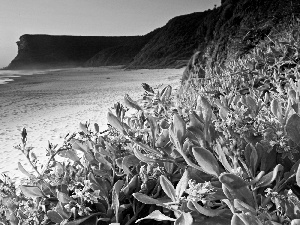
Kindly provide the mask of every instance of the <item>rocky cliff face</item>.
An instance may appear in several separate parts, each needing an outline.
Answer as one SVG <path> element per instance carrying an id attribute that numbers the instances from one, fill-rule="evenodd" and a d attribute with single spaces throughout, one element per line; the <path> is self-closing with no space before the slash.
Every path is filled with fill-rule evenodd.
<path id="1" fill-rule="evenodd" d="M 118 37 L 104 37 L 82 36 L 64 36 L 42 35 L 27 35 L 20 36 L 20 40 L 17 42 L 18 48 L 18 54 L 13 60 L 7 68 L 8 69 L 26 69 L 49 68 L 62 67 L 81 66 L 96 54 L 101 51 L 118 46 L 124 46 L 139 42 L 139 40 L 143 38 L 142 36 Z"/>

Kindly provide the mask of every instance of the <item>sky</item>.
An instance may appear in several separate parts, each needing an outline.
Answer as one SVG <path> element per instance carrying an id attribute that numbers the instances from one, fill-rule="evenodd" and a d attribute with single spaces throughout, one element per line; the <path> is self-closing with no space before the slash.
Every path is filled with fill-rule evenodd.
<path id="1" fill-rule="evenodd" d="M 143 35 L 159 27 L 163 26 L 172 18 L 176 16 L 213 9 L 214 5 L 220 6 L 221 0 L 0 0 L 0 68 L 7 66 L 10 62 L 17 54 L 17 47 L 16 43 L 21 35 L 26 34 L 76 35 L 89 36 L 118 36 Z"/>

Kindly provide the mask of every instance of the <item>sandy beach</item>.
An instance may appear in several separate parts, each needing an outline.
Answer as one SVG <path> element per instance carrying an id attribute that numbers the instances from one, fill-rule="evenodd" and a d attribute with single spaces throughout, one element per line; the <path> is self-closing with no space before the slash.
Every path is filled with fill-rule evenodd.
<path id="1" fill-rule="evenodd" d="M 27 130 L 28 134 L 28 146 L 34 147 L 33 151 L 37 156 L 45 159 L 46 150 L 48 140 L 54 144 L 60 144 L 67 133 L 78 131 L 80 121 L 84 123 L 89 120 L 91 124 L 98 123 L 104 130 L 107 124 L 106 117 L 107 111 L 117 102 L 123 102 L 123 96 L 127 93 L 135 100 L 139 100 L 144 91 L 140 83 L 147 83 L 153 87 L 170 84 L 174 87 L 178 86 L 183 70 L 184 69 L 142 70 L 125 70 L 115 67 L 103 67 L 101 68 L 79 68 L 67 69 L 51 72 L 47 74 L 41 74 L 14 78 L 14 81 L 7 84 L 0 85 L 0 142 L 1 146 L 0 155 L 0 172 L 8 174 L 13 178 L 18 177 L 20 173 L 17 168 L 17 163 L 20 161 L 26 169 L 30 169 L 27 163 L 25 156 L 13 147 L 21 143 L 20 134 L 24 126 Z"/>

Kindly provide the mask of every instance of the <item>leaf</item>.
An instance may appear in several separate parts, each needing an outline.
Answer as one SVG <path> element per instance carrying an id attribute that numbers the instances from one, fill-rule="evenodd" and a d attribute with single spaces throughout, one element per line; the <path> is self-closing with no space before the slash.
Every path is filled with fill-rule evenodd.
<path id="1" fill-rule="evenodd" d="M 97 221 L 97 216 L 101 216 L 101 218 L 105 219 L 107 219 L 102 217 L 106 216 L 105 214 L 101 213 L 95 213 L 93 214 L 92 214 L 88 216 L 72 221 L 66 223 L 65 225 L 95 225 Z"/>
<path id="2" fill-rule="evenodd" d="M 280 105 L 277 99 L 273 99 L 270 106 L 271 108 L 271 112 L 276 116 L 279 121 L 281 121 L 282 117 L 282 110 Z"/>
<path id="3" fill-rule="evenodd" d="M 176 195 L 175 190 L 171 182 L 163 175 L 161 175 L 160 178 L 160 184 L 162 188 L 169 198 L 171 198 L 173 202 L 176 202 Z"/>
<path id="4" fill-rule="evenodd" d="M 137 173 L 128 183 L 122 190 L 123 193 L 127 196 L 131 195 L 136 188 L 138 188 L 138 184 L 139 180 Z"/>
<path id="5" fill-rule="evenodd" d="M 178 217 L 174 224 L 175 225 L 192 225 L 193 223 L 193 218 L 190 212 L 187 213 L 183 212 L 182 212 L 179 218 Z"/>
<path id="6" fill-rule="evenodd" d="M 152 213 L 145 217 L 137 220 L 135 223 L 137 223 L 141 221 L 141 220 L 148 219 L 153 219 L 157 221 L 175 221 L 177 220 L 170 217 L 166 216 L 159 211 L 160 210 L 156 210 L 152 212 Z"/>
<path id="7" fill-rule="evenodd" d="M 227 197 L 229 200 L 238 199 L 246 203 L 252 207 L 255 208 L 255 202 L 253 198 L 253 194 L 252 193 L 247 186 L 247 183 L 241 178 L 234 174 L 226 173 L 222 173 L 219 177 L 219 181 L 223 183 L 222 188 L 224 193 Z"/>
<path id="8" fill-rule="evenodd" d="M 300 165 L 299 165 L 297 170 L 296 177 L 296 181 L 298 186 L 300 187 Z"/>
<path id="9" fill-rule="evenodd" d="M 122 187 L 124 183 L 124 181 L 122 180 L 118 180 L 114 185 L 112 193 L 112 207 L 115 211 L 116 218 L 116 222 L 118 222 L 118 217 L 119 213 L 118 215 L 120 205 L 119 200 L 119 194 Z"/>
<path id="10" fill-rule="evenodd" d="M 47 210 L 47 215 L 52 222 L 60 224 L 63 220 L 64 220 L 60 214 L 53 210 L 49 210 L 48 212 Z"/>
<path id="11" fill-rule="evenodd" d="M 175 136 L 182 147 L 182 144 L 185 138 L 186 134 L 186 124 L 184 120 L 183 120 L 179 114 L 175 113 L 173 116 L 173 126 Z"/>
<path id="12" fill-rule="evenodd" d="M 193 201 L 191 201 L 197 211 L 202 214 L 209 217 L 213 217 L 217 216 L 221 214 L 225 211 L 227 210 L 225 209 L 213 209 L 205 208 L 200 205 L 195 201 L 191 200 Z"/>
<path id="13" fill-rule="evenodd" d="M 192 151 L 195 158 L 198 163 L 203 170 L 205 172 L 214 176 L 218 177 L 220 173 L 219 168 L 218 162 L 217 161 L 213 154 L 209 151 L 203 148 L 199 147 L 193 147 Z"/>
<path id="14" fill-rule="evenodd" d="M 124 102 L 127 107 L 133 108 L 139 111 L 139 110 L 143 110 L 141 108 L 137 103 L 138 102 L 136 102 L 130 98 L 128 94 L 125 94 L 124 98 Z"/>
<path id="15" fill-rule="evenodd" d="M 33 177 L 33 175 L 26 171 L 20 162 L 18 162 L 18 169 L 25 175 L 29 177 Z"/>
<path id="16" fill-rule="evenodd" d="M 141 161 L 147 163 L 153 163 L 158 162 L 158 160 L 151 158 L 143 154 L 136 148 L 134 148 L 133 151 L 135 156 Z"/>
<path id="17" fill-rule="evenodd" d="M 230 188 L 234 189 L 238 189 L 247 186 L 247 183 L 241 178 L 234 174 L 228 173 L 222 173 L 219 178 L 220 182 L 224 183 L 224 184 Z"/>
<path id="18" fill-rule="evenodd" d="M 97 123 L 94 123 L 94 128 L 97 133 L 100 131 L 99 126 Z"/>
<path id="19" fill-rule="evenodd" d="M 125 135 L 126 133 L 126 131 L 125 131 L 123 123 L 112 113 L 110 112 L 108 112 L 107 117 L 108 123 L 120 132 Z"/>
<path id="20" fill-rule="evenodd" d="M 44 197 L 45 197 L 42 191 L 37 186 L 33 186 L 21 185 L 20 188 L 24 195 L 29 198 Z"/>
<path id="21" fill-rule="evenodd" d="M 257 108 L 256 101 L 249 95 L 247 95 L 246 98 L 246 102 L 248 107 L 254 112 L 256 112 Z"/>
<path id="22" fill-rule="evenodd" d="M 80 122 L 79 125 L 80 129 L 87 135 L 90 133 L 87 128 L 86 125 Z"/>
<path id="23" fill-rule="evenodd" d="M 152 137 L 152 145 L 154 148 L 155 144 L 156 134 L 157 128 L 157 124 L 156 120 L 153 116 L 149 115 L 147 117 L 148 123 L 149 121 Z"/>
<path id="24" fill-rule="evenodd" d="M 58 192 L 57 195 L 58 200 L 62 203 L 64 204 L 68 204 L 69 202 L 75 200 L 73 199 L 66 194 L 62 192 Z"/>
<path id="25" fill-rule="evenodd" d="M 216 145 L 214 145 L 214 149 L 215 151 L 218 155 L 219 160 L 227 171 L 230 172 L 234 171 L 233 170 L 233 169 L 229 163 L 226 157 L 226 155 L 225 155 L 221 145 L 218 141 Z"/>
<path id="26" fill-rule="evenodd" d="M 222 120 L 225 121 L 227 120 L 227 117 L 229 110 L 224 107 L 221 107 L 219 110 L 219 114 Z"/>
<path id="27" fill-rule="evenodd" d="M 178 183 L 176 187 L 175 194 L 176 192 L 176 197 L 179 199 L 182 195 L 186 189 L 188 185 L 189 178 L 189 174 L 187 169 L 186 169 Z"/>
<path id="28" fill-rule="evenodd" d="M 291 221 L 291 225 L 300 225 L 300 219 L 295 219 Z"/>
<path id="29" fill-rule="evenodd" d="M 263 176 L 256 185 L 258 187 L 262 187 L 266 186 L 270 184 L 276 179 L 278 172 L 282 171 L 283 170 L 283 166 L 280 164 L 278 164 L 274 169 L 274 170 Z"/>
<path id="30" fill-rule="evenodd" d="M 204 128 L 203 120 L 202 122 L 201 120 L 198 116 L 193 110 L 189 115 L 189 121 L 190 119 L 189 126 L 190 127 L 195 127 L 201 130 L 202 132 Z"/>
<path id="31" fill-rule="evenodd" d="M 157 139 L 155 143 L 155 146 L 159 148 L 162 147 L 164 147 L 170 140 L 169 133 L 169 129 L 163 129 L 161 133 Z"/>
<path id="32" fill-rule="evenodd" d="M 135 155 L 127 155 L 129 156 L 125 156 L 122 161 L 122 168 L 127 175 L 131 174 L 130 167 L 132 166 L 136 167 L 135 166 L 139 165 L 140 161 Z"/>
<path id="33" fill-rule="evenodd" d="M 64 219 L 69 219 L 71 217 L 72 213 L 67 211 L 64 207 L 62 203 L 60 202 L 59 201 L 56 207 L 57 214 L 58 212 L 62 217 Z"/>
<path id="34" fill-rule="evenodd" d="M 258 218 L 258 217 L 255 216 L 251 214 L 239 213 L 237 214 L 236 214 L 243 222 L 246 225 L 263 225 Z"/>
<path id="35" fill-rule="evenodd" d="M 249 167 L 250 167 L 250 168 L 252 172 L 252 174 L 256 174 L 256 172 L 258 164 L 258 155 L 256 150 L 255 147 L 254 147 L 249 143 L 248 143 L 245 149 L 245 157 Z"/>
<path id="36" fill-rule="evenodd" d="M 164 101 L 169 99 L 171 95 L 172 89 L 173 88 L 169 85 L 165 87 L 161 92 L 160 100 L 164 102 Z"/>
<path id="37" fill-rule="evenodd" d="M 293 114 L 288 120 L 286 124 L 285 129 L 288 135 L 293 141 L 294 142 L 299 146 L 300 146 L 300 119 L 299 115 L 295 114 Z"/>
<path id="38" fill-rule="evenodd" d="M 245 225 L 245 224 L 239 217 L 239 215 L 238 217 L 235 213 L 232 217 L 231 221 L 231 225 Z"/>
<path id="39" fill-rule="evenodd" d="M 133 195 L 138 201 L 143 203 L 146 204 L 153 204 L 165 207 L 164 202 L 160 200 L 152 198 L 147 195 L 137 192 L 138 193 L 134 193 Z M 171 202 L 171 199 L 170 200 Z"/>
<path id="40" fill-rule="evenodd" d="M 100 163 L 102 163 L 106 165 L 111 169 L 112 169 L 112 164 L 108 161 L 105 159 L 106 158 L 99 153 L 97 151 L 95 154 L 95 159 Z"/>
<path id="41" fill-rule="evenodd" d="M 256 210 L 252 207 L 249 205 L 238 199 L 234 199 L 234 207 L 238 210 L 243 212 L 244 213 L 249 213 L 256 214 Z"/>
<path id="42" fill-rule="evenodd" d="M 59 152 L 59 156 L 70 159 L 75 162 L 80 162 L 80 160 L 75 151 L 73 150 L 67 150 Z"/>
<path id="43" fill-rule="evenodd" d="M 72 146 L 72 149 L 77 150 L 84 152 L 88 152 L 89 151 L 88 146 L 84 143 L 82 143 L 78 140 L 74 139 L 73 138 L 70 142 Z"/>

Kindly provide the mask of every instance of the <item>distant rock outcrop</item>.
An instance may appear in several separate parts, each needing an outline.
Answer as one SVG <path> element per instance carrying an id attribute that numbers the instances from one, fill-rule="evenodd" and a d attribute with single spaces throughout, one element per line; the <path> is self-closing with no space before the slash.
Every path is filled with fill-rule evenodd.
<path id="1" fill-rule="evenodd" d="M 118 46 L 124 46 L 132 44 L 130 43 L 140 42 L 143 36 L 113 37 L 80 36 L 66 36 L 44 35 L 31 35 L 27 34 L 21 36 L 19 41 L 17 42 L 18 46 L 18 54 L 13 60 L 7 68 L 8 69 L 26 69 L 49 68 L 81 66 L 88 60 L 93 57 L 97 53 L 106 49 L 112 49 Z"/>

